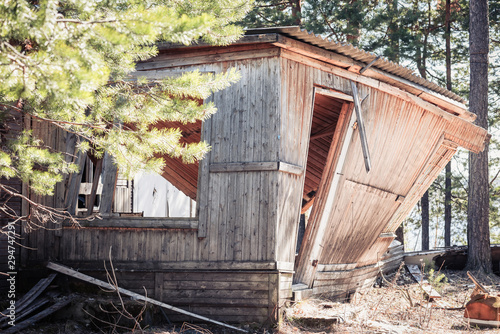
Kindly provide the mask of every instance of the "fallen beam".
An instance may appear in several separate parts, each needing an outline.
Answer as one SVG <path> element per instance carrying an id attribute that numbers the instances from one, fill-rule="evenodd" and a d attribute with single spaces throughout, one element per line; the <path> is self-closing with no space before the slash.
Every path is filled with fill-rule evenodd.
<path id="1" fill-rule="evenodd" d="M 17 301 L 16 306 L 16 313 L 19 313 L 31 304 L 50 284 L 56 276 L 56 274 L 51 274 L 49 277 L 41 279 L 35 286 L 28 291 L 21 299 Z M 9 317 L 4 317 L 0 319 L 0 324 L 9 320 Z M 10 310 L 6 310 L 1 313 L 4 314 L 8 314 Z"/>
<path id="2" fill-rule="evenodd" d="M 190 312 L 184 310 L 173 306 L 150 298 L 119 287 L 116 287 L 108 283 L 84 274 L 83 274 L 65 266 L 56 263 L 50 262 L 47 264 L 47 268 L 90 283 L 94 284 L 103 288 L 112 290 L 120 292 L 120 293 L 131 297 L 137 300 L 139 300 L 159 306 L 176 312 L 190 316 L 197 319 L 213 323 L 222 326 L 230 328 L 242 332 L 247 333 L 247 331 L 218 321 L 213 320 L 197 314 Z"/>
<path id="3" fill-rule="evenodd" d="M 53 313 L 69 304 L 73 299 L 73 297 L 69 297 L 67 298 L 63 298 L 53 305 L 49 307 L 43 311 L 20 323 L 16 324 L 8 329 L 1 332 L 3 334 L 12 334 L 17 332 L 30 326 L 36 322 Z"/>

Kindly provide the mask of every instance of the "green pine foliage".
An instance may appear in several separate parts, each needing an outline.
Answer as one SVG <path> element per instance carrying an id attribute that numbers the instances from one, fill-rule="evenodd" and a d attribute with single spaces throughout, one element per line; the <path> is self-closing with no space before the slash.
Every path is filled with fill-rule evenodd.
<path id="1" fill-rule="evenodd" d="M 216 110 L 214 103 L 199 104 L 214 92 L 225 88 L 239 79 L 239 74 L 233 70 L 218 74 L 187 73 L 179 77 L 156 80 L 137 79 L 131 76 L 137 62 L 154 56 L 159 52 L 156 46 L 159 42 L 189 44 L 201 40 L 209 43 L 222 45 L 232 42 L 241 36 L 243 29 L 231 23 L 242 18 L 251 8 L 251 1 L 241 0 L 140 0 L 71 0 L 67 1 L 45 0 L 38 1 L 16 0 L 0 0 L 0 117 L 13 112 L 29 115 L 36 119 L 48 122 L 80 137 L 79 148 L 84 151 L 91 150 L 93 155 L 99 157 L 107 150 L 123 173 L 130 176 L 140 170 L 160 172 L 165 162 L 155 156 L 162 154 L 183 158 L 187 163 L 200 159 L 209 149 L 206 143 L 184 145 L 180 143 L 181 134 L 178 129 L 157 129 L 153 126 L 159 122 L 174 121 L 185 123 L 208 119 Z M 0 149 L 0 177 L 8 178 L 17 177 L 28 183 L 36 194 L 51 195 L 55 184 L 61 180 L 61 173 L 70 173 L 76 171 L 76 166 L 66 163 L 62 153 L 53 151 L 29 132 L 24 132 L 12 143 L 3 137 Z"/>

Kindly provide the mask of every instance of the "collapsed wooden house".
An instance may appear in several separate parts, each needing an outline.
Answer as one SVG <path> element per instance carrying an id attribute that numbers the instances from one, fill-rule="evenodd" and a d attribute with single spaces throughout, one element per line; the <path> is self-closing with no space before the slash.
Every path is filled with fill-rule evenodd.
<path id="1" fill-rule="evenodd" d="M 220 72 L 235 66 L 243 76 L 239 82 L 211 97 L 219 111 L 204 123 L 187 124 L 182 127 L 186 141 L 207 140 L 212 150 L 199 164 L 184 165 L 178 160 L 169 158 L 163 176 L 182 192 L 196 201 L 196 217 L 160 218 L 114 216 L 85 223 L 83 230 L 68 225 L 56 230 L 44 229 L 23 232 L 22 265 L 27 269 L 50 259 L 98 276 L 110 251 L 122 287 L 141 293 L 143 285 L 149 296 L 212 318 L 230 322 L 263 321 L 277 318 L 282 304 L 293 296 L 292 286 L 300 286 L 303 293 L 341 296 L 373 281 L 397 228 L 460 146 L 475 153 L 483 150 L 489 134 L 473 124 L 474 115 L 468 111 L 460 97 L 414 75 L 407 69 L 347 45 L 338 44 L 295 27 L 250 30 L 238 41 L 228 46 L 190 45 L 162 45 L 158 57 L 137 65 L 137 75 L 155 79 L 185 71 Z M 56 207 L 65 207 L 75 195 L 67 193 L 71 179 L 59 185 L 53 198 L 37 199 Z M 298 256 L 296 250 L 299 215 L 311 209 Z M 61 134 L 48 143 L 65 150 L 65 137 Z M 29 124 L 42 138 L 47 131 L 32 120 Z"/>

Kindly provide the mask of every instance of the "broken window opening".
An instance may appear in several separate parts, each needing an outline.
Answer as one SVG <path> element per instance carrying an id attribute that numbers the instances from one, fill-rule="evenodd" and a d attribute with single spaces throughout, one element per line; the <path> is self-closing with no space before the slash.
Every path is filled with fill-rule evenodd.
<path id="1" fill-rule="evenodd" d="M 174 158 L 167 156 L 161 156 L 165 161 L 165 166 L 161 174 L 147 173 L 136 175 L 133 180 L 128 180 L 113 168 L 106 170 L 106 158 L 98 160 L 92 157 L 86 157 L 86 161 L 82 175 L 78 196 L 78 205 L 76 211 L 77 216 L 85 216 L 91 213 L 105 213 L 112 216 L 120 216 L 185 218 L 197 217 L 197 208 L 196 204 L 199 162 L 185 164 L 181 158 Z M 155 126 L 159 128 L 168 128 L 175 127 L 180 129 L 182 133 L 181 144 L 195 143 L 201 141 L 201 121 L 196 122 L 184 124 L 177 122 L 160 122 Z M 103 192 L 107 192 L 111 190 L 114 192 L 106 197 Z M 108 209 L 103 211 L 103 206 Z M 106 181 L 102 180 L 107 177 Z"/>

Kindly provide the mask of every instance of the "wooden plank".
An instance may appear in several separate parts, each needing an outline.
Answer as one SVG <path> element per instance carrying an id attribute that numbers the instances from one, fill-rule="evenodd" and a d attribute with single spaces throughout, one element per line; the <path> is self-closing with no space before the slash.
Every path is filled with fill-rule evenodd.
<path id="1" fill-rule="evenodd" d="M 103 160 L 102 179 L 102 186 L 103 190 L 101 195 L 101 199 L 99 209 L 101 216 L 109 216 L 112 211 L 115 192 L 116 187 L 117 175 L 118 171 L 116 166 L 111 155 L 105 152 Z"/>
<path id="2" fill-rule="evenodd" d="M 159 300 L 163 300 L 163 293 L 164 283 L 163 278 L 164 274 L 160 272 L 156 272 L 154 275 L 154 298 Z"/>
<path id="3" fill-rule="evenodd" d="M 70 303 L 74 299 L 74 295 L 69 297 L 64 297 L 58 301 L 53 305 L 41 312 L 20 323 L 17 323 L 13 326 L 6 330 L 3 330 L 2 333 L 8 334 L 12 334 L 24 329 L 32 325 L 38 321 L 51 314 L 64 307 Z"/>
<path id="4" fill-rule="evenodd" d="M 121 256 L 113 260 L 115 267 L 122 271 L 135 271 L 137 272 L 152 271 L 191 270 L 208 272 L 222 270 L 250 270 L 254 271 L 267 270 L 277 270 L 277 262 L 257 261 L 252 262 L 222 261 L 178 261 L 171 259 L 167 261 L 154 260 L 142 260 L 139 262 L 132 262 L 127 259 L 120 259 Z M 88 259 L 75 260 L 69 259 L 64 262 L 69 266 L 82 270 L 97 271 L 104 270 L 102 260 L 86 260 Z M 108 257 L 101 254 L 99 257 L 103 259 Z M 115 234 L 114 239 L 120 240 L 123 238 L 117 238 Z M 115 241 L 114 245 L 118 244 Z M 113 249 L 118 248 L 113 246 Z"/>
<path id="5" fill-rule="evenodd" d="M 112 290 L 113 291 L 117 291 L 123 294 L 134 298 L 138 300 L 142 301 L 162 307 L 183 314 L 188 315 L 200 320 L 209 322 L 226 327 L 242 332 L 248 332 L 242 329 L 213 320 L 178 308 L 165 303 L 160 302 L 155 300 L 122 288 L 116 287 L 108 283 L 83 274 L 58 264 L 51 262 L 49 262 L 47 266 L 48 268 L 65 274 L 78 279 L 97 285 L 103 288 Z"/>
<path id="6" fill-rule="evenodd" d="M 357 264 L 358 263 L 349 263 L 347 264 L 319 264 L 317 270 L 317 272 L 340 271 L 341 270 L 350 270 L 356 268 Z"/>
<path id="7" fill-rule="evenodd" d="M 97 193 L 97 189 L 99 182 L 100 176 L 102 171 L 103 159 L 98 159 L 95 168 L 95 172 L 93 176 L 93 184 L 92 188 L 91 193 L 87 198 L 89 199 L 87 203 L 86 202 L 87 207 L 87 211 L 86 215 L 88 216 L 92 214 Z"/>
<path id="8" fill-rule="evenodd" d="M 44 297 L 37 300 L 26 309 L 21 312 L 20 312 L 16 310 L 15 321 L 18 322 L 22 319 L 26 318 L 29 315 L 34 311 L 45 305 L 51 301 L 48 297 Z M 0 324 L 0 328 L 5 328 L 9 326 L 8 322 L 6 322 L 1 325 Z"/>
<path id="9" fill-rule="evenodd" d="M 65 198 L 65 207 L 71 214 L 75 215 L 78 202 L 78 196 L 80 188 L 80 185 L 87 156 L 84 152 L 75 152 L 76 156 L 76 160 L 74 162 L 78 167 L 78 172 L 70 174 L 69 184 L 66 191 Z"/>
<path id="10" fill-rule="evenodd" d="M 227 163 L 214 163 L 210 164 L 210 172 L 213 173 L 236 172 L 242 172 L 265 171 L 279 171 L 296 175 L 301 175 L 303 172 L 303 167 L 281 161 L 274 162 L 249 162 Z"/>
<path id="11" fill-rule="evenodd" d="M 238 61 L 250 59 L 259 59 L 267 57 L 274 57 L 278 56 L 280 52 L 280 48 L 265 48 L 267 49 L 249 50 L 245 51 L 216 54 L 212 54 L 190 57 L 183 57 L 175 56 L 169 59 L 160 59 L 154 62 L 145 62 L 137 64 L 136 69 L 138 71 L 157 69 L 162 69 L 166 68 L 183 66 L 207 64 L 222 62 Z"/>
<path id="12" fill-rule="evenodd" d="M 31 304 L 47 287 L 52 282 L 56 275 L 57 274 L 50 274 L 49 277 L 41 279 L 38 283 L 25 294 L 22 298 L 17 301 L 16 306 L 16 312 L 20 312 Z M 0 318 L 0 323 L 10 320 L 8 317 Z M 9 314 L 9 310 L 4 310 L 1 314 Z"/>
<path id="13" fill-rule="evenodd" d="M 418 267 L 417 265 L 408 265 L 407 263 L 407 267 L 410 273 L 420 286 L 424 292 L 428 297 L 428 298 L 433 299 L 441 298 L 442 297 L 429 283 Z"/>
<path id="14" fill-rule="evenodd" d="M 230 299 L 234 298 L 245 299 L 252 299 L 263 300 L 267 299 L 268 295 L 268 290 L 243 290 L 245 289 L 237 290 L 228 290 L 200 289 L 198 288 L 192 289 L 183 288 L 179 290 L 171 290 L 165 291 L 165 295 L 169 299 L 193 298 L 206 299 L 216 298 L 223 299 Z"/>
<path id="15" fill-rule="evenodd" d="M 210 197 L 209 186 L 210 178 L 209 167 L 210 153 L 209 151 L 199 165 L 198 182 L 198 189 L 196 202 L 197 206 L 197 214 L 199 218 L 198 234 L 198 238 L 205 238 L 207 234 L 209 195 Z M 203 141 L 210 141 L 211 134 L 212 118 L 208 118 L 210 119 L 203 121 L 202 126 L 201 136 Z"/>
<path id="16" fill-rule="evenodd" d="M 279 273 L 269 275 L 268 302 L 268 318 L 272 321 L 277 323 L 279 319 L 279 313 L 280 315 L 279 308 Z"/>
<path id="17" fill-rule="evenodd" d="M 363 155 L 365 163 L 366 173 L 370 172 L 371 168 L 371 162 L 368 144 L 367 134 L 365 129 L 365 125 L 362 114 L 361 109 L 361 104 L 358 93 L 356 85 L 352 80 L 351 82 L 351 86 L 353 94 L 354 104 L 356 113 L 357 121 L 357 126 L 363 152 Z"/>
<path id="18" fill-rule="evenodd" d="M 300 176 L 303 174 L 304 170 L 304 168 L 300 166 L 291 164 L 284 162 L 279 162 L 278 169 L 281 172 L 283 172 L 295 175 Z"/>
<path id="19" fill-rule="evenodd" d="M 344 93 L 330 88 L 324 88 L 316 86 L 314 91 L 319 94 L 326 95 L 334 98 L 343 100 L 353 102 L 354 100 L 353 96 Z"/>
<path id="20" fill-rule="evenodd" d="M 119 229 L 123 228 L 152 229 L 198 229 L 198 218 L 165 218 L 143 217 L 113 217 L 111 218 L 104 218 L 100 220 L 86 221 L 80 221 L 80 226 L 88 228 L 108 228 Z M 65 225 L 64 228 L 75 228 L 71 225 Z"/>
<path id="21" fill-rule="evenodd" d="M 230 45 L 240 45 L 262 43 L 272 43 L 278 41 L 278 34 L 260 34 L 256 35 L 245 35 L 236 41 Z M 179 49 L 180 48 L 186 49 L 188 48 L 208 46 L 213 47 L 213 45 L 209 43 L 202 41 L 196 41 L 196 45 L 189 45 L 169 43 L 162 42 L 157 45 L 159 50 Z"/>
<path id="22" fill-rule="evenodd" d="M 194 290 L 198 289 L 203 290 L 233 290 L 240 291 L 238 290 L 261 291 L 268 291 L 268 282 L 256 281 L 244 281 L 236 282 L 232 281 L 228 282 L 212 281 L 208 280 L 202 281 L 178 281 L 169 280 L 163 282 L 163 289 L 168 290 L 184 290 L 182 289 Z"/>

